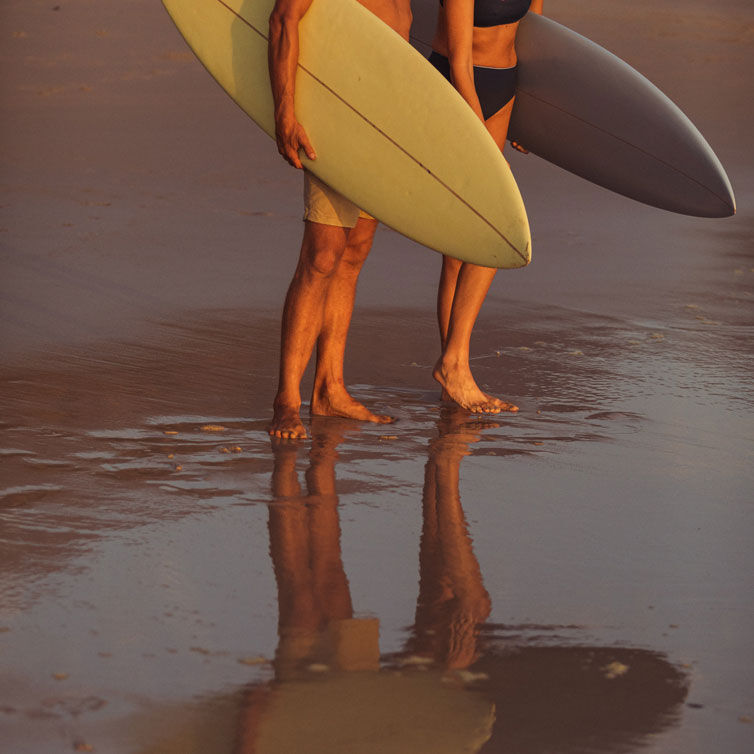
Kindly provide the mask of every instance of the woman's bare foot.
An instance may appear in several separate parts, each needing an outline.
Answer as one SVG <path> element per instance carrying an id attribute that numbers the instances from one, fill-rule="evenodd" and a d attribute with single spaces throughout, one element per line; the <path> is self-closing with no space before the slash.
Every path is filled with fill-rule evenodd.
<path id="1" fill-rule="evenodd" d="M 433 376 L 442 388 L 442 399 L 452 401 L 472 413 L 493 414 L 505 411 L 512 412 L 518 412 L 518 407 L 488 394 L 482 391 L 475 382 L 467 365 L 450 367 L 444 364 L 441 357 L 433 370 Z"/>
<path id="2" fill-rule="evenodd" d="M 311 402 L 311 413 L 315 415 L 345 418 L 384 424 L 395 422 L 394 417 L 374 413 L 349 395 L 344 386 L 340 385 L 325 385 L 315 386 Z"/>
<path id="3" fill-rule="evenodd" d="M 513 404 L 503 401 L 485 392 L 482 392 L 488 400 L 501 406 L 501 411 L 505 411 L 514 412 L 518 411 L 518 407 Z M 454 402 L 447 390 L 443 388 L 441 391 L 441 400 L 447 402 Z"/>
<path id="4" fill-rule="evenodd" d="M 285 405 L 275 405 L 273 418 L 271 423 L 268 428 L 268 432 L 272 436 L 283 439 L 303 439 L 307 437 L 307 432 L 301 421 L 300 416 L 299 409 Z"/>
<path id="5" fill-rule="evenodd" d="M 519 411 L 519 407 L 511 403 L 498 398 L 487 393 L 484 393 L 487 399 L 492 402 L 496 405 L 500 407 L 500 412 L 506 412 L 515 413 Z"/>

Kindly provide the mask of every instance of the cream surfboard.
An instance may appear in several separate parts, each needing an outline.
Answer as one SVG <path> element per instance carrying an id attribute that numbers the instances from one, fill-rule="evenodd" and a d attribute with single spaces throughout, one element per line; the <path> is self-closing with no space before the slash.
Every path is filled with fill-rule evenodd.
<path id="1" fill-rule="evenodd" d="M 520 24 L 516 41 L 519 64 L 518 88 L 508 136 L 535 154 L 594 183 L 647 204 L 683 214 L 707 217 L 725 217 L 735 213 L 735 201 L 731 185 L 719 160 L 697 128 L 671 100 L 632 67 L 602 47 L 551 19 L 529 13 Z M 414 0 L 412 40 L 418 49 L 427 54 L 437 20 L 437 0 Z"/>
<path id="2" fill-rule="evenodd" d="M 426 246 L 459 259 L 491 267 L 514 268 L 528 264 L 531 252 L 530 232 L 523 203 L 510 169 L 481 122 L 441 75 L 402 38 L 354 0 L 315 0 L 300 24 L 300 56 L 296 80 L 296 112 L 317 151 L 317 159 L 306 164 L 312 172 L 387 225 Z M 226 92 L 270 135 L 274 134 L 273 105 L 267 67 L 268 21 L 274 0 L 162 0 L 165 7 L 193 51 Z"/>

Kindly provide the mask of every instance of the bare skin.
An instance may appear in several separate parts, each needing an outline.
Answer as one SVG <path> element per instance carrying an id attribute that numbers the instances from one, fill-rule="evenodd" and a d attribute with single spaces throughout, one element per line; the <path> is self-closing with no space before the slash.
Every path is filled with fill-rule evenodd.
<path id="1" fill-rule="evenodd" d="M 442 351 L 432 374 L 441 386 L 443 399 L 452 401 L 471 412 L 493 414 L 503 411 L 517 412 L 519 407 L 483 392 L 475 381 L 469 365 L 470 338 L 477 317 L 496 272 L 494 268 L 485 268 L 444 256 L 438 293 L 437 311 Z M 482 121 L 482 108 L 474 86 L 473 65 L 503 68 L 516 65 L 515 40 L 518 23 L 482 28 L 473 26 L 474 0 L 447 0 L 440 12 L 437 29 L 432 48 L 449 59 L 452 83 Z M 513 99 L 484 122 L 501 151 L 505 145 L 513 104 Z M 543 0 L 533 0 L 531 7 L 532 12 L 541 13 Z"/>
<path id="2" fill-rule="evenodd" d="M 433 376 L 441 386 L 443 400 L 450 400 L 473 413 L 497 414 L 503 411 L 518 412 L 517 406 L 488 394 L 479 388 L 471 372 L 469 361 L 471 333 L 497 269 L 462 262 L 444 255 L 438 294 L 438 320 L 440 331 L 442 351 L 433 371 Z M 485 123 L 500 149 L 504 145 L 513 104 L 512 100 Z"/>
<path id="3" fill-rule="evenodd" d="M 306 430 L 301 420 L 300 382 L 316 343 L 317 357 L 311 411 L 315 415 L 334 416 L 381 423 L 394 421 L 391 417 L 374 413 L 350 396 L 344 384 L 343 368 L 346 340 L 352 314 L 358 275 L 369 252 L 377 225 L 375 220 L 360 218 L 353 229 L 306 222 L 298 265 L 288 291 L 283 312 L 279 385 L 273 405 L 274 415 L 268 431 L 272 436 L 288 439 L 306 438 Z M 295 168 L 302 169 L 301 151 L 311 160 L 316 160 L 316 153 L 304 128 L 295 115 L 295 76 L 299 53 L 298 25 L 314 0 L 278 0 L 270 17 L 269 60 L 270 79 L 275 107 L 276 137 L 279 153 Z M 407 39 L 411 21 L 409 0 L 366 0 L 362 4 Z"/>
<path id="4" fill-rule="evenodd" d="M 375 220 L 361 219 L 353 230 L 315 223 L 306 223 L 299 262 L 287 295 L 283 313 L 279 388 L 273 405 L 274 415 L 269 431 L 272 436 L 288 439 L 306 438 L 307 434 L 300 417 L 300 383 L 316 342 L 317 359 L 310 413 L 315 415 L 334 416 L 383 423 L 392 422 L 391 417 L 373 413 L 347 393 L 343 377 L 343 362 L 347 335 L 354 304 L 357 278 L 370 249 L 377 224 Z"/>

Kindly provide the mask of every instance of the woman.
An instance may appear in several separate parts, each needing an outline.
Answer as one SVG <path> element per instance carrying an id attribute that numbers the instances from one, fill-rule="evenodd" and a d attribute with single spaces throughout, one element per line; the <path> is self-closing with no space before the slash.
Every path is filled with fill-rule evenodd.
<path id="1" fill-rule="evenodd" d="M 449 80 L 483 121 L 501 150 L 505 143 L 515 93 L 517 60 L 514 43 L 519 22 L 528 11 L 542 13 L 543 0 L 440 0 L 440 9 L 430 62 Z M 444 256 L 438 298 L 438 318 L 443 352 L 434 369 L 434 376 L 443 388 L 443 399 L 450 399 L 474 413 L 494 413 L 519 410 L 516 406 L 484 393 L 475 382 L 469 367 L 469 346 L 472 329 L 496 270 L 467 263 Z"/>

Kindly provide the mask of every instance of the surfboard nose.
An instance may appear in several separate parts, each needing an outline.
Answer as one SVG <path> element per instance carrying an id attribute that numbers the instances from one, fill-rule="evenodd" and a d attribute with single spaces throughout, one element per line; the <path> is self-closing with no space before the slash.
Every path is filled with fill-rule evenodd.
<path id="1" fill-rule="evenodd" d="M 528 243 L 525 250 L 526 265 L 528 265 L 531 261 L 532 257 L 531 248 L 531 243 Z"/>
<path id="2" fill-rule="evenodd" d="M 665 181 L 672 190 L 660 201 L 655 202 L 656 206 L 683 214 L 700 217 L 719 218 L 733 216 L 736 211 L 736 201 L 731 183 L 720 159 L 701 133 L 675 105 L 668 100 L 667 107 L 675 112 L 677 119 L 686 122 L 684 138 L 677 137 L 672 145 L 668 134 L 662 153 L 661 170 L 666 173 Z"/>
<path id="3" fill-rule="evenodd" d="M 733 216 L 736 212 L 736 202 L 732 186 L 722 165 L 713 153 L 715 165 L 711 166 L 709 175 L 704 185 L 705 190 L 704 195 L 700 196 L 697 211 L 691 214 L 702 217 L 720 218 Z"/>
<path id="4" fill-rule="evenodd" d="M 695 215 L 700 217 L 721 218 L 730 217 L 736 214 L 736 202 L 732 192 L 726 197 L 716 197 L 718 201 L 708 203 L 705 207 L 706 212 L 700 209 Z"/>

